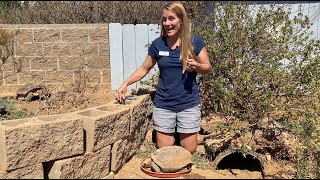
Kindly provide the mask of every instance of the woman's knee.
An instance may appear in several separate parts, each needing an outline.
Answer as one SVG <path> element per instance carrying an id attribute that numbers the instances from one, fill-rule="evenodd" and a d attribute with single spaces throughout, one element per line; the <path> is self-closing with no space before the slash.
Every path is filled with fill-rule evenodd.
<path id="1" fill-rule="evenodd" d="M 197 134 L 198 133 L 180 133 L 180 142 L 181 146 L 188 150 L 190 153 L 194 153 L 196 150 L 198 145 Z"/>
<path id="2" fill-rule="evenodd" d="M 175 142 L 174 133 L 167 133 L 156 131 L 156 143 L 158 148 L 161 148 L 166 146 L 170 146 L 174 145 Z"/>

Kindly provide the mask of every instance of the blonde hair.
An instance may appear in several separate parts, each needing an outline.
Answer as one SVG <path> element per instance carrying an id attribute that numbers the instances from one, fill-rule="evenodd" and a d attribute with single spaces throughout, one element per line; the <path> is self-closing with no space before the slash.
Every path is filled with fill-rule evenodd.
<path id="1" fill-rule="evenodd" d="M 182 64 L 182 73 L 184 73 L 185 72 L 188 58 L 192 58 L 196 60 L 197 59 L 194 53 L 193 48 L 191 42 L 191 37 L 190 26 L 189 22 L 190 22 L 183 4 L 177 1 L 173 1 L 175 2 L 170 2 L 166 4 L 163 8 L 173 12 L 174 13 L 175 13 L 180 20 L 181 24 L 180 31 L 181 49 L 180 54 L 180 61 Z M 162 23 L 161 24 L 161 36 L 166 36 L 166 33 Z"/>

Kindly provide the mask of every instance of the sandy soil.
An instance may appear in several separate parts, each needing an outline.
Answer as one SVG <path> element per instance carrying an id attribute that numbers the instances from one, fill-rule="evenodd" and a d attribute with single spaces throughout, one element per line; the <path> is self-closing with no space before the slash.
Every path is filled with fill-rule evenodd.
<path id="1" fill-rule="evenodd" d="M 215 170 L 209 166 L 202 168 L 198 167 L 194 164 L 190 173 L 182 175 L 172 179 L 264 179 L 262 178 L 271 179 L 292 179 L 294 176 L 294 171 L 293 164 L 285 161 L 280 162 L 269 158 L 265 160 L 263 173 L 265 174 L 264 178 L 261 171 L 253 171 L 236 169 L 220 170 Z M 114 174 L 114 179 L 162 179 L 158 177 L 151 176 L 147 174 L 141 170 L 141 163 L 146 159 L 138 155 L 134 155 L 120 170 L 120 171 Z M 152 136 L 152 128 L 147 133 L 145 141 L 140 148 L 140 149 L 144 148 L 144 144 L 149 144 L 151 140 Z M 197 152 L 204 155 L 205 151 L 203 145 L 198 145 Z"/>

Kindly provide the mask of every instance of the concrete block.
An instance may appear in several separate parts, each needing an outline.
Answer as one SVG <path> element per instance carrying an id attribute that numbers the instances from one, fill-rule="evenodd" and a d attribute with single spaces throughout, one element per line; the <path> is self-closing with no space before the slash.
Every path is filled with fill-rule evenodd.
<path id="1" fill-rule="evenodd" d="M 124 139 L 116 142 L 114 144 L 111 151 L 111 171 L 115 172 L 117 173 L 127 160 L 131 157 L 128 153 L 132 147 L 132 144 L 127 140 L 129 139 Z"/>
<path id="2" fill-rule="evenodd" d="M 96 151 L 113 143 L 120 139 L 129 135 L 130 110 L 131 109 L 120 107 L 110 107 L 105 105 L 103 106 L 99 106 L 97 107 L 75 112 L 72 113 L 72 116 L 76 116 L 80 117 L 84 120 L 83 122 L 83 126 L 85 130 L 86 138 L 86 152 Z"/>
<path id="3" fill-rule="evenodd" d="M 72 156 L 81 154 L 84 152 L 83 143 L 83 123 L 80 118 L 63 115 L 53 115 L 51 116 L 46 116 L 35 118 L 29 118 L 13 120 L 7 120 L 0 123 L 0 169 L 7 170 L 11 170 L 32 165 L 39 163 Z"/>
<path id="4" fill-rule="evenodd" d="M 44 179 L 43 172 L 43 168 L 41 163 L 39 163 L 39 164 L 28 166 L 21 168 L 16 169 L 11 171 L 0 171 L 0 179 Z"/>
<path id="5" fill-rule="evenodd" d="M 71 54 L 71 44 L 69 43 L 42 43 L 43 45 L 43 55 L 46 56 L 70 56 Z"/>
<path id="6" fill-rule="evenodd" d="M 86 43 L 84 42 L 89 42 L 89 30 L 92 28 L 61 28 L 61 34 L 63 43 L 64 42 L 81 42 Z"/>
<path id="7" fill-rule="evenodd" d="M 61 160 L 55 161 L 48 175 L 49 179 L 99 179 L 105 177 L 110 173 L 110 168 L 111 146 L 107 146 L 95 152 L 90 152 L 86 153 L 82 156 L 79 156 Z"/>
<path id="8" fill-rule="evenodd" d="M 60 29 L 34 29 L 34 41 L 37 42 L 61 42 L 61 40 Z"/>
<path id="9" fill-rule="evenodd" d="M 131 116 L 130 129 L 130 133 L 132 133 L 137 128 L 139 128 L 139 124 L 143 123 L 143 122 L 147 121 L 147 117 L 151 115 L 152 113 L 152 105 L 151 96 L 148 94 L 143 95 L 137 96 L 137 99 L 131 101 L 133 102 L 128 105 L 131 109 Z"/>

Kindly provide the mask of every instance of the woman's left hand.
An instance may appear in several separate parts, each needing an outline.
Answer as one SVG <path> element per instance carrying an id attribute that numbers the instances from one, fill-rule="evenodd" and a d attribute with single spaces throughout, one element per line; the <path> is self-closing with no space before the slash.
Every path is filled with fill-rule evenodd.
<path id="1" fill-rule="evenodd" d="M 188 59 L 187 61 L 187 65 L 186 70 L 190 72 L 191 72 L 197 69 L 200 65 L 201 64 L 197 62 L 193 59 Z"/>

